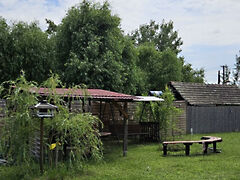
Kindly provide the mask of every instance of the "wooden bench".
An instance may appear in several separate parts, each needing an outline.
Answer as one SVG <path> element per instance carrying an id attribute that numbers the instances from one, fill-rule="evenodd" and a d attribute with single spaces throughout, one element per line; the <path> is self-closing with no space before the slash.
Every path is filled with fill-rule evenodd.
<path id="1" fill-rule="evenodd" d="M 208 146 L 209 144 L 213 144 L 213 152 L 217 153 L 217 147 L 216 149 L 217 143 L 218 142 L 222 142 L 222 138 L 218 137 L 208 136 L 204 136 L 200 139 L 202 140 L 192 141 L 165 141 L 162 143 L 163 147 L 163 155 L 166 156 L 167 154 L 167 145 L 170 144 L 184 144 L 185 146 L 185 153 L 187 157 L 190 153 L 190 146 L 194 143 L 202 144 L 203 146 L 203 153 L 206 154 L 207 154 Z"/>

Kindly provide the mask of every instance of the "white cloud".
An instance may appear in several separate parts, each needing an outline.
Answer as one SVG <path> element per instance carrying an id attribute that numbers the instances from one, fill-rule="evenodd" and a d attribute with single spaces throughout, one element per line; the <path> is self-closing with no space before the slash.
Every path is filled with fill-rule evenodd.
<path id="1" fill-rule="evenodd" d="M 240 22 L 239 24 L 240 14 L 239 12 L 240 8 L 240 1 L 234 0 L 203 0 L 199 1 L 195 0 L 157 0 L 153 1 L 147 0 L 121 0 L 109 0 L 114 13 L 119 15 L 122 20 L 122 27 L 126 32 L 130 32 L 139 27 L 139 25 L 147 23 L 152 19 L 160 22 L 164 19 L 168 21 L 173 20 L 175 25 L 175 29 L 179 31 L 179 35 L 184 41 L 184 46 L 187 47 L 195 44 L 218 45 L 226 45 L 239 43 Z M 41 27 L 46 28 L 45 18 L 51 19 L 57 23 L 60 23 L 61 19 L 63 18 L 70 7 L 80 2 L 82 2 L 78 0 L 12 0 L 0 0 L 0 15 L 9 20 L 20 20 L 28 22 L 38 20 L 40 23 Z M 98 1 L 103 2 L 103 0 Z"/>
<path id="2" fill-rule="evenodd" d="M 72 6 L 80 2 L 81 1 L 75 0 L 68 1 L 66 0 L 34 0 L 0 0 L 0 15 L 2 16 L 9 21 L 23 21 L 28 22 L 37 21 L 39 22 L 41 27 L 44 29 L 46 28 L 45 18 L 51 19 L 52 20 L 57 23 L 60 23 L 62 18 L 64 17 L 68 9 Z"/>
<path id="3" fill-rule="evenodd" d="M 164 19 L 169 20 L 173 20 L 175 25 L 175 29 L 179 31 L 180 36 L 184 39 L 184 46 L 190 46 L 195 44 L 218 45 L 225 45 L 230 44 L 239 43 L 239 41 L 240 23 L 236 23 L 240 20 L 240 1 L 212 0 L 203 0 L 199 1 L 195 0 L 174 0 L 168 1 L 164 0 L 148 1 L 141 1 L 141 3 L 137 3 L 139 2 L 134 0 L 124 1 L 112 0 L 112 2 L 115 6 L 114 7 L 115 11 L 119 12 L 123 20 L 122 24 L 124 28 L 129 32 L 134 29 L 135 29 L 141 24 L 148 23 L 152 19 L 160 22 Z"/>
<path id="4" fill-rule="evenodd" d="M 0 4 L 4 6 L 11 6 L 17 2 L 17 0 L 0 0 Z"/>

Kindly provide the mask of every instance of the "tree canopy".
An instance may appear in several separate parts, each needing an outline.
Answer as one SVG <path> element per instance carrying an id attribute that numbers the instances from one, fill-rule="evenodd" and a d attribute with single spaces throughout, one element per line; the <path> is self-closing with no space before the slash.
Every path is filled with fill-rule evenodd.
<path id="1" fill-rule="evenodd" d="M 54 69 L 55 58 L 54 55 L 53 42 L 48 38 L 47 34 L 40 29 L 36 23 L 29 24 L 22 22 L 15 23 L 11 26 L 7 25 L 6 20 L 4 19 L 0 19 L 0 49 L 1 69 L 0 67 L 1 74 L 0 81 L 2 82 L 6 80 L 15 80 L 23 69 L 26 74 L 26 78 L 31 81 L 42 82 L 47 79 L 49 72 Z"/>
<path id="2" fill-rule="evenodd" d="M 181 63 L 178 59 L 175 53 L 170 50 L 169 49 L 162 52 L 156 51 L 154 46 L 150 44 L 145 44 L 138 47 L 138 62 L 137 64 L 143 72 L 145 76 L 145 91 L 152 90 L 159 90 L 159 89 L 163 90 L 166 84 L 170 81 L 180 81 L 181 79 L 182 73 L 181 75 L 182 70 Z"/>
<path id="3" fill-rule="evenodd" d="M 135 46 L 138 51 L 138 58 L 137 65 L 141 72 L 141 74 L 145 76 L 142 80 L 141 88 L 138 92 L 142 91 L 153 90 L 164 90 L 165 85 L 170 81 L 202 82 L 203 84 L 204 80 L 204 69 L 196 70 L 193 69 L 191 64 L 185 63 L 184 57 L 178 55 L 181 50 L 181 46 L 183 43 L 180 37 L 178 37 L 178 33 L 174 29 L 173 22 L 171 21 L 167 23 L 163 20 L 162 24 L 158 24 L 154 21 L 150 21 L 149 24 L 142 25 L 129 36 L 133 39 Z"/>
<path id="4" fill-rule="evenodd" d="M 93 4 L 84 0 L 84 2 L 76 6 L 69 10 L 66 16 L 62 21 L 58 28 L 56 37 L 57 55 L 59 65 L 58 70 L 61 72 L 63 80 L 68 84 L 74 83 L 75 84 L 83 83 L 92 88 L 100 88 L 110 90 L 130 92 L 135 92 L 134 81 L 133 79 L 134 75 L 134 58 L 132 54 L 134 53 L 130 43 L 124 36 L 120 28 L 120 18 L 111 14 L 111 11 L 107 2 L 102 5 L 98 4 Z M 128 82 L 131 88 L 129 90 Z"/>
<path id="5" fill-rule="evenodd" d="M 179 55 L 183 41 L 174 28 L 173 21 L 159 23 L 152 21 L 148 24 L 142 25 L 130 35 L 125 35 L 120 27 L 121 19 L 112 13 L 108 2 L 101 3 L 95 3 L 85 0 L 83 2 L 74 6 L 69 10 L 58 26 L 51 19 L 46 19 L 48 27 L 45 32 L 40 29 L 37 23 L 34 22 L 29 24 L 23 22 L 19 22 L 8 25 L 5 19 L 0 18 L 0 70 L 1 74 L 0 81 L 13 80 L 18 76 L 21 70 L 25 70 L 25 76 L 27 80 L 41 83 L 49 77 L 51 71 L 59 75 L 63 83 L 69 86 L 76 84 L 86 84 L 88 88 L 97 88 L 115 91 L 132 94 L 141 94 L 150 90 L 163 90 L 166 84 L 170 81 L 204 82 L 204 69 L 194 70 L 191 64 L 186 63 L 183 57 Z"/>
<path id="6" fill-rule="evenodd" d="M 135 30 L 131 35 L 131 36 L 137 46 L 145 43 L 148 42 L 153 43 L 157 51 L 163 51 L 169 49 L 170 49 L 177 54 L 181 51 L 180 47 L 183 43 L 183 42 L 179 36 L 178 38 L 178 32 L 174 30 L 173 21 L 170 21 L 167 23 L 163 20 L 161 24 L 156 23 L 156 22 L 151 20 L 149 24 L 140 25 L 139 29 Z"/>

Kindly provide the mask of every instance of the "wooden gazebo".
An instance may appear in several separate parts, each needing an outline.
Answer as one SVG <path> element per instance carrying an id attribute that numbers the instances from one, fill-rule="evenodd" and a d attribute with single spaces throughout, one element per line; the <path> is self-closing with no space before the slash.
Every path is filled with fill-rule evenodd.
<path id="1" fill-rule="evenodd" d="M 123 116 L 123 125 L 124 129 L 123 136 L 123 156 L 127 156 L 128 134 L 128 121 L 129 117 L 128 112 L 128 103 L 141 98 L 135 96 L 114 92 L 105 90 L 97 89 L 73 89 L 59 88 L 55 88 L 57 89 L 53 92 L 62 97 L 65 98 L 67 102 L 68 100 L 68 105 L 70 110 L 73 110 L 73 103 L 75 99 L 79 99 L 82 103 L 81 108 L 81 112 L 92 112 L 92 106 L 93 102 L 99 102 L 99 111 L 98 115 L 100 119 L 102 119 L 102 115 L 103 109 L 102 104 L 105 103 L 109 103 L 112 115 L 113 122 L 114 120 L 114 114 L 113 108 L 116 108 Z M 41 96 L 47 96 L 52 93 L 50 89 L 46 88 L 34 88 L 30 90 L 34 93 L 38 93 Z"/>

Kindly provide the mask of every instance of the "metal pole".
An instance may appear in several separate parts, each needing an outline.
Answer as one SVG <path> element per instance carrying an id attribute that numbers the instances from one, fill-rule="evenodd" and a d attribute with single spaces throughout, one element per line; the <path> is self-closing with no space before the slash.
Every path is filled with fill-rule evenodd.
<path id="1" fill-rule="evenodd" d="M 40 123 L 40 171 L 42 175 L 43 173 L 43 119 L 44 119 L 42 116 Z"/>
<path id="2" fill-rule="evenodd" d="M 223 64 L 222 68 L 223 66 L 223 84 L 227 83 L 226 82 L 225 76 L 226 78 L 225 73 L 225 66 Z"/>
<path id="3" fill-rule="evenodd" d="M 220 70 L 219 72 L 218 70 L 218 84 L 220 84 L 221 80 Z"/>

